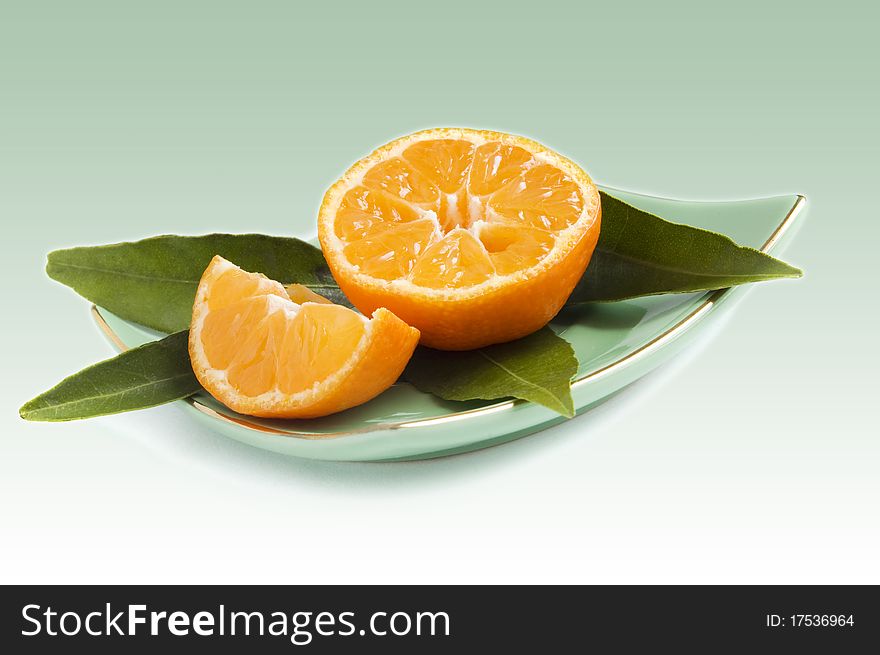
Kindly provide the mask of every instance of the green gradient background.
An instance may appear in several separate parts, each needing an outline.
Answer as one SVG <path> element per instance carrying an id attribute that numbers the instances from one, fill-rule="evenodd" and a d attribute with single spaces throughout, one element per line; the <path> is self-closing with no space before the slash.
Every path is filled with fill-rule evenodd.
<path id="1" fill-rule="evenodd" d="M 838 2 L 816 9 L 806 3 L 743 2 L 719 9 L 704 3 L 457 2 L 403 3 L 183 2 L 0 2 L 0 218 L 4 227 L 0 470 L 1 582 L 328 582 L 333 581 L 880 582 L 878 506 L 877 349 L 878 155 L 878 11 L 866 2 Z M 407 465 L 343 465 L 279 458 L 206 433 L 173 407 L 68 425 L 24 424 L 16 407 L 58 379 L 111 352 L 92 326 L 83 300 L 42 276 L 46 251 L 66 246 L 127 240 L 165 232 L 252 231 L 310 236 L 323 191 L 351 162 L 394 136 L 438 124 L 476 126 L 526 134 L 578 160 L 601 183 L 673 197 L 721 199 L 801 192 L 809 198 L 808 212 L 786 258 L 807 271 L 805 279 L 756 287 L 711 340 L 591 414 L 529 439 L 473 455 Z"/>

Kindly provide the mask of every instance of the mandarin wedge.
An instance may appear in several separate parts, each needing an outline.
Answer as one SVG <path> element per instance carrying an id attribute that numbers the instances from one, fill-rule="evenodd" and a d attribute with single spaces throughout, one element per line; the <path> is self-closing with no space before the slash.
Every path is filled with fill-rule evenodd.
<path id="1" fill-rule="evenodd" d="M 601 210 L 598 190 L 586 173 L 573 162 L 531 140 L 508 134 L 467 129 L 431 129 L 394 140 L 355 164 L 326 193 L 319 214 L 319 236 L 327 262 L 341 289 L 358 309 L 367 314 L 382 306 L 421 331 L 421 343 L 438 349 L 463 350 L 516 339 L 541 328 L 560 310 L 588 265 L 599 235 Z"/>
<path id="2" fill-rule="evenodd" d="M 419 339 L 419 332 L 385 309 L 376 309 L 370 320 L 347 308 L 336 305 L 297 285 L 290 286 L 290 296 L 284 286 L 261 275 L 246 272 L 217 255 L 202 275 L 196 296 L 189 338 L 189 351 L 193 369 L 199 381 L 216 399 L 237 412 L 261 417 L 310 418 L 328 415 L 366 402 L 392 385 L 402 372 Z"/>

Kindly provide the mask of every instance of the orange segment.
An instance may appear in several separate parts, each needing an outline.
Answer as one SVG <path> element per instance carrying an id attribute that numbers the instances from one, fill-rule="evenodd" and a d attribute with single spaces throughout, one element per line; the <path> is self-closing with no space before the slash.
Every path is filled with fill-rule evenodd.
<path id="1" fill-rule="evenodd" d="M 475 150 L 470 177 L 469 192 L 474 195 L 481 196 L 493 193 L 512 180 L 516 179 L 526 170 L 527 166 L 533 159 L 532 153 L 518 146 L 506 145 L 497 141 L 482 145 Z"/>
<path id="2" fill-rule="evenodd" d="M 461 350 L 516 339 L 542 327 L 557 313 L 586 269 L 598 238 L 601 212 L 599 192 L 587 174 L 574 163 L 534 141 L 503 133 L 463 129 L 434 129 L 399 138 L 356 163 L 326 194 L 319 214 L 319 236 L 326 259 L 343 292 L 364 314 L 384 306 L 421 331 L 422 343 L 435 348 Z"/>
<path id="3" fill-rule="evenodd" d="M 459 228 L 449 233 L 441 240 L 435 243 L 419 258 L 410 278 L 414 284 L 431 288 L 461 288 L 481 283 L 493 275 L 495 271 L 486 249 L 469 232 Z"/>
<path id="4" fill-rule="evenodd" d="M 244 396 L 259 396 L 275 387 L 281 348 L 287 324 L 282 303 L 266 298 L 253 301 L 251 315 L 256 310 L 262 310 L 262 315 L 249 323 L 239 322 L 236 330 L 232 330 L 225 339 L 221 337 L 220 341 L 225 342 L 231 336 L 231 348 L 235 349 L 232 360 L 226 368 L 226 378 L 231 387 Z M 215 360 L 208 355 L 209 361 L 213 364 L 223 360 Z M 202 344 L 213 343 L 203 339 Z M 210 353 L 212 349 L 206 348 L 206 352 Z"/>
<path id="5" fill-rule="evenodd" d="M 291 394 L 298 393 L 327 378 L 342 367 L 357 349 L 366 327 L 362 317 L 347 308 L 331 304 L 305 304 L 287 328 L 280 359 L 278 387 L 282 393 Z"/>
<path id="6" fill-rule="evenodd" d="M 583 214 L 584 202 L 578 184 L 556 167 L 548 165 L 542 165 L 528 169 L 522 176 L 510 182 L 493 194 L 489 202 L 489 207 L 505 218 L 521 222 L 526 225 L 547 230 L 558 231 L 566 228 L 577 220 Z"/>
<path id="7" fill-rule="evenodd" d="M 214 284 L 214 288 L 210 300 L 212 310 L 218 310 L 231 304 L 238 303 L 242 298 L 270 294 L 286 298 L 286 293 L 282 285 L 263 276 L 257 275 L 246 277 L 238 275 L 235 271 L 230 269 L 220 273 Z"/>
<path id="8" fill-rule="evenodd" d="M 409 163 L 399 158 L 394 158 L 384 161 L 369 170 L 363 179 L 363 185 L 371 189 L 384 191 L 397 198 L 416 204 L 435 203 L 439 198 L 438 189 L 433 185 Z"/>
<path id="9" fill-rule="evenodd" d="M 258 346 L 249 343 L 248 338 L 254 325 L 258 325 L 270 313 L 268 296 L 262 296 L 243 296 L 237 301 L 219 309 L 211 308 L 212 302 L 208 297 L 208 310 L 202 328 L 204 336 L 204 352 L 214 368 L 226 369 L 235 364 L 240 366 L 243 361 L 253 361 Z"/>
<path id="10" fill-rule="evenodd" d="M 366 274 L 379 279 L 392 280 L 409 275 L 416 261 L 425 251 L 430 243 L 436 236 L 436 224 L 428 219 L 421 219 L 413 222 L 394 224 L 379 224 L 363 234 L 362 238 L 353 241 L 345 247 L 345 255 L 351 262 L 358 262 L 358 268 Z"/>
<path id="11" fill-rule="evenodd" d="M 400 375 L 418 341 L 419 333 L 385 309 L 378 309 L 369 320 L 353 311 L 320 298 L 320 302 L 294 302 L 279 284 L 256 274 L 245 272 L 217 255 L 203 274 L 195 300 L 189 339 L 190 356 L 194 372 L 201 383 L 216 399 L 236 411 L 257 416 L 291 418 L 307 418 L 327 415 L 366 402 L 393 384 Z M 303 293 L 293 284 L 292 289 L 298 296 Z"/>
<path id="12" fill-rule="evenodd" d="M 412 206 L 381 191 L 370 190 L 362 186 L 358 186 L 348 191 L 343 199 L 338 212 L 335 227 L 337 235 L 344 240 L 355 239 L 364 234 L 377 225 L 388 222 L 406 222 L 418 219 L 421 215 Z"/>
<path id="13" fill-rule="evenodd" d="M 474 149 L 474 145 L 468 141 L 448 139 L 418 141 L 404 151 L 403 157 L 414 166 L 444 194 L 454 194 L 463 187 L 470 167 Z"/>
<path id="14" fill-rule="evenodd" d="M 480 227 L 479 238 L 486 250 L 494 268 L 498 275 L 505 276 L 533 266 L 549 254 L 555 242 L 553 235 L 546 231 L 523 226 L 498 223 L 486 223 Z"/>

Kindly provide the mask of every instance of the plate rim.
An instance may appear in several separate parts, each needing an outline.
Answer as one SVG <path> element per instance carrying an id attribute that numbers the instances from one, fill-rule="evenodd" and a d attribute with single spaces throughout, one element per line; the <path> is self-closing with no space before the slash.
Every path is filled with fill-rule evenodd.
<path id="1" fill-rule="evenodd" d="M 312 441 L 320 441 L 338 439 L 388 430 L 408 429 L 450 423 L 469 418 L 507 410 L 529 402 L 521 399 L 503 400 L 484 406 L 428 418 L 370 424 L 358 429 L 349 429 L 323 433 L 285 430 L 253 422 L 244 417 L 232 417 L 217 411 L 191 396 L 181 400 L 196 410 L 214 419 L 259 433 Z M 604 366 L 572 381 L 572 390 L 593 381 L 646 356 L 666 343 L 675 339 L 703 317 L 722 299 L 735 288 L 731 287 L 709 292 L 701 303 L 680 320 L 635 350 Z M 806 197 L 802 194 L 794 194 L 795 201 L 783 218 L 761 247 L 760 252 L 768 253 L 794 222 L 806 203 Z M 130 350 L 109 324 L 98 306 L 92 303 L 90 313 L 98 327 L 119 352 Z M 606 190 L 623 192 L 648 198 L 671 200 L 676 199 L 603 186 Z M 687 202 L 703 203 L 724 202 L 739 202 L 735 200 L 718 201 L 708 200 L 686 201 Z M 769 199 L 777 196 L 749 200 Z"/>

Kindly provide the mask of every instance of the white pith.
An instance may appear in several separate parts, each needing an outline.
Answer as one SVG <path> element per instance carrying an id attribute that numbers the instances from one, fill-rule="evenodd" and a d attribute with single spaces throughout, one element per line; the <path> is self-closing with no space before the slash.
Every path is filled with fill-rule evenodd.
<path id="1" fill-rule="evenodd" d="M 389 143 L 353 165 L 327 193 L 321 208 L 320 221 L 326 226 L 322 236 L 328 243 L 327 250 L 339 254 L 334 260 L 335 265 L 344 268 L 349 277 L 364 286 L 377 286 L 405 293 L 416 291 L 421 296 L 458 300 L 479 296 L 512 283 L 529 279 L 552 267 L 574 247 L 583 234 L 586 227 L 595 220 L 599 203 L 598 191 L 584 171 L 571 161 L 535 142 L 512 135 L 458 128 L 428 130 L 416 133 Z M 377 163 L 399 156 L 414 143 L 432 139 L 456 139 L 470 142 L 476 147 L 488 143 L 497 143 L 525 148 L 534 158 L 523 167 L 523 173 L 534 166 L 548 164 L 557 168 L 579 185 L 583 195 L 584 206 L 581 215 L 568 227 L 556 232 L 548 231 L 554 237 L 553 248 L 532 266 L 507 275 L 494 274 L 481 283 L 457 288 L 435 288 L 418 285 L 405 278 L 386 280 L 365 273 L 342 254 L 347 242 L 338 237 L 333 226 L 336 214 L 346 192 L 362 184 L 364 176 Z M 494 216 L 486 205 L 487 196 L 472 195 L 469 191 L 470 169 L 463 185 L 467 198 L 468 225 L 452 229 L 463 229 L 471 233 L 483 249 L 480 233 Z M 434 244 L 453 230 L 444 231 L 435 212 L 410 204 L 420 217 L 431 221 L 434 227 L 434 237 L 429 246 Z"/>
<path id="2" fill-rule="evenodd" d="M 255 396 L 247 396 L 230 383 L 225 369 L 213 368 L 208 360 L 201 337 L 205 319 L 208 313 L 207 298 L 211 282 L 226 270 L 239 267 L 218 256 L 209 268 L 211 275 L 204 275 L 199 285 L 195 299 L 190 342 L 192 359 L 198 364 L 200 379 L 204 387 L 222 391 L 225 398 L 238 396 L 247 399 L 248 404 L 263 408 L 296 407 L 306 407 L 321 399 L 323 390 L 335 387 L 351 374 L 366 351 L 371 341 L 372 321 L 353 311 L 364 324 L 364 332 L 352 354 L 340 368 L 328 377 L 317 381 L 310 387 L 294 394 L 287 394 L 276 388 Z M 285 297 L 266 293 L 271 308 L 267 316 L 284 311 L 288 320 L 292 320 L 299 312 L 302 306 L 319 303 L 305 302 L 300 305 L 289 299 L 283 285 L 260 275 L 277 290 L 281 290 Z"/>

